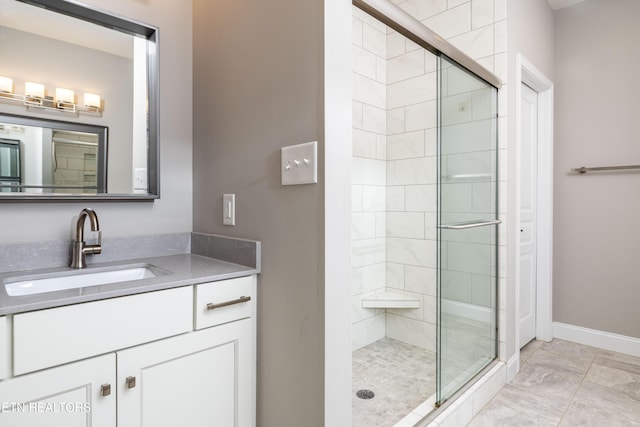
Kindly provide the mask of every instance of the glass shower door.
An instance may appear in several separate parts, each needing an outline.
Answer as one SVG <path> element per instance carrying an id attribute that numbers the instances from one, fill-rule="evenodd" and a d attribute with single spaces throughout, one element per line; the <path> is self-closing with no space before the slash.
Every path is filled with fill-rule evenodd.
<path id="1" fill-rule="evenodd" d="M 436 405 L 443 403 L 497 357 L 496 297 L 497 291 L 497 160 L 497 89 L 467 72 L 446 58 L 441 56 L 439 72 L 439 146 L 438 195 L 439 199 L 438 220 L 438 297 L 437 354 L 438 359 Z"/>

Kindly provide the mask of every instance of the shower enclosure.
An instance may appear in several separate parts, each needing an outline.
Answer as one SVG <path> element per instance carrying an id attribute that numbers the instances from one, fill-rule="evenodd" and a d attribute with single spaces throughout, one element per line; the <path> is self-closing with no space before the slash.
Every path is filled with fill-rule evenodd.
<path id="1" fill-rule="evenodd" d="M 353 125 L 352 212 L 353 400 L 353 425 L 412 425 L 452 397 L 497 358 L 497 188 L 497 89 L 499 80 L 417 22 L 407 18 L 398 8 L 383 0 L 355 1 L 353 11 Z"/>

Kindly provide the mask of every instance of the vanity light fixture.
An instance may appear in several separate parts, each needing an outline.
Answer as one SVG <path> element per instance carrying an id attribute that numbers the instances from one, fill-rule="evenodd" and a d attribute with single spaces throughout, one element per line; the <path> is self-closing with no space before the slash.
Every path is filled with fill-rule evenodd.
<path id="1" fill-rule="evenodd" d="M 75 101 L 75 94 L 73 90 L 62 88 L 56 88 L 56 107 L 60 109 L 67 110 L 75 113 L 76 106 Z"/>
<path id="2" fill-rule="evenodd" d="M 75 104 L 75 91 L 63 88 L 56 88 L 55 99 L 51 96 L 46 96 L 44 84 L 26 81 L 24 95 L 13 92 L 13 79 L 8 77 L 0 76 L 0 101 L 14 103 L 21 103 L 27 108 L 39 108 L 49 111 L 63 112 L 75 114 L 84 113 L 102 116 L 101 99 L 100 95 L 85 92 L 83 105 Z"/>
<path id="3" fill-rule="evenodd" d="M 84 96 L 84 106 L 89 109 L 93 111 L 98 112 L 100 111 L 101 103 L 101 99 L 99 95 L 90 93 L 85 93 Z"/>
<path id="4" fill-rule="evenodd" d="M 13 81 L 11 78 L 0 76 L 0 92 L 7 93 L 12 93 L 13 91 Z"/>
<path id="5" fill-rule="evenodd" d="M 25 97 L 32 98 L 41 99 L 45 98 L 45 90 L 44 85 L 38 83 L 26 81 L 25 86 Z"/>

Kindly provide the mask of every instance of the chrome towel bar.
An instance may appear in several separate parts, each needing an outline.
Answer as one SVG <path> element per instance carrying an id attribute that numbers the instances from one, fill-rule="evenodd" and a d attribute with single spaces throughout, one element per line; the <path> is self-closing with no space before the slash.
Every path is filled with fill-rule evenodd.
<path id="1" fill-rule="evenodd" d="M 456 230 L 465 229 L 475 228 L 499 224 L 503 221 L 499 220 L 488 220 L 490 221 L 474 222 L 468 222 L 449 224 L 439 225 L 438 228 L 443 229 L 452 229 Z"/>
<path id="2" fill-rule="evenodd" d="M 636 170 L 640 169 L 640 165 L 626 165 L 622 166 L 614 166 L 592 167 L 585 167 L 575 168 L 571 169 L 571 172 L 576 173 L 584 174 L 588 172 L 603 171 L 608 171 L 631 170 Z"/>

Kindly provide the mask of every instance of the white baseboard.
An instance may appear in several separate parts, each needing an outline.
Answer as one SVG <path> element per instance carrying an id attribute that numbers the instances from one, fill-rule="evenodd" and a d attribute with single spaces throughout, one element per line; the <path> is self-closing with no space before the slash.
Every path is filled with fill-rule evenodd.
<path id="1" fill-rule="evenodd" d="M 640 339 L 617 334 L 572 325 L 556 322 L 553 323 L 554 338 L 561 339 L 595 347 L 616 352 L 630 355 L 640 357 Z"/>
<path id="2" fill-rule="evenodd" d="M 518 350 L 509 360 L 506 365 L 506 383 L 510 383 L 519 371 L 520 361 L 520 353 Z"/>

